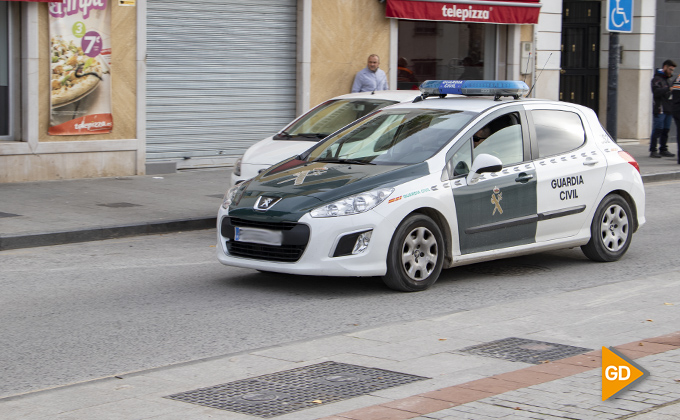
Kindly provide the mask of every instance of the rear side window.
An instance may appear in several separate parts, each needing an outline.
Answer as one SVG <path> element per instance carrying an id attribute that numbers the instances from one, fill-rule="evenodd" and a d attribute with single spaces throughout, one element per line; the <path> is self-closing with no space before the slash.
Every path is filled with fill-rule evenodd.
<path id="1" fill-rule="evenodd" d="M 585 133 L 581 119 L 577 114 L 569 111 L 551 110 L 533 110 L 531 112 L 536 132 L 538 146 L 539 158 L 564 153 L 573 150 L 581 146 L 585 141 Z"/>

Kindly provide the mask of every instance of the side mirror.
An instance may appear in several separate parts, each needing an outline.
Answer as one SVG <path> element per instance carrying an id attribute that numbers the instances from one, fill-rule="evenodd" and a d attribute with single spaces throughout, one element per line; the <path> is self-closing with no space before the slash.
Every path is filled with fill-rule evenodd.
<path id="1" fill-rule="evenodd" d="M 482 173 L 487 173 L 498 172 L 502 170 L 502 163 L 500 159 L 494 156 L 487 154 L 480 154 L 473 162 L 470 172 L 467 177 L 467 184 L 470 185 L 477 183 Z"/>

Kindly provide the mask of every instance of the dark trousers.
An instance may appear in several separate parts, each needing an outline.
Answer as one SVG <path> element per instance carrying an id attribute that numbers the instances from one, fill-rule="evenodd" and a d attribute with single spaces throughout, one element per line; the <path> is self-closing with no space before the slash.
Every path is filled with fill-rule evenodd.
<path id="1" fill-rule="evenodd" d="M 659 147 L 659 151 L 662 152 L 667 151 L 667 145 L 668 135 L 673 118 L 671 114 L 653 114 L 653 128 L 651 136 L 650 147 L 649 152 L 657 152 L 657 142 Z"/>
<path id="2" fill-rule="evenodd" d="M 678 157 L 678 162 L 680 165 L 680 118 L 678 118 L 674 117 L 674 121 L 676 126 L 676 140 L 678 147 L 678 152 L 676 153 Z"/>

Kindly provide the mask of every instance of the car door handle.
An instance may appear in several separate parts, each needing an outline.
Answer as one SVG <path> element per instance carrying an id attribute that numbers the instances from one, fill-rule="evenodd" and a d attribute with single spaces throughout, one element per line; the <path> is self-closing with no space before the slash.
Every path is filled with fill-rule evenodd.
<path id="1" fill-rule="evenodd" d="M 516 179 L 515 177 L 515 180 L 516 182 L 525 183 L 529 182 L 532 178 L 533 180 L 533 175 L 524 173 L 520 173 Z"/>
<path id="2" fill-rule="evenodd" d="M 594 159 L 591 157 L 587 157 L 583 163 L 583 165 L 587 166 L 591 166 L 595 165 L 599 163 L 599 160 L 595 159 Z"/>

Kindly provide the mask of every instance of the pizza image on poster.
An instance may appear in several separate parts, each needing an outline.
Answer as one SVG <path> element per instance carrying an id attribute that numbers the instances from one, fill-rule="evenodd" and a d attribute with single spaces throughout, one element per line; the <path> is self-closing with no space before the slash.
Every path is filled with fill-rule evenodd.
<path id="1" fill-rule="evenodd" d="M 81 135 L 110 133 L 113 126 L 111 106 L 110 25 L 109 0 L 64 0 L 63 3 L 49 2 L 50 33 L 50 124 L 48 135 Z"/>

